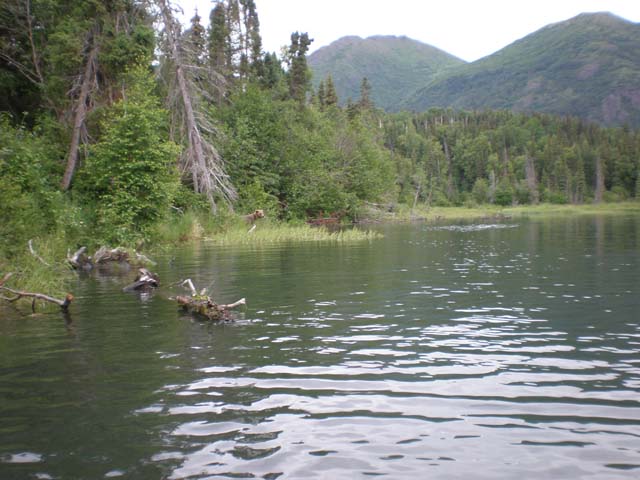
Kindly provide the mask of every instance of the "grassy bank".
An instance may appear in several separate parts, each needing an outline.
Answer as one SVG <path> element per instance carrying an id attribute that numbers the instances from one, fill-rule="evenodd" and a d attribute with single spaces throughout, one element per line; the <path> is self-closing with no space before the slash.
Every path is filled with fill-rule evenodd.
<path id="1" fill-rule="evenodd" d="M 219 245 L 254 245 L 299 242 L 319 242 L 342 243 L 369 241 L 380 237 L 380 234 L 362 229 L 348 229 L 331 230 L 320 227 L 312 227 L 303 223 L 289 223 L 274 221 L 267 219 L 258 221 L 254 230 L 239 217 L 222 214 L 215 218 L 210 215 L 187 212 L 182 215 L 177 215 L 170 221 L 159 223 L 154 233 L 155 243 L 161 246 L 174 245 L 191 241 L 205 241 Z"/>
<path id="2" fill-rule="evenodd" d="M 622 202 L 620 203 L 607 203 L 578 205 L 566 204 L 562 205 L 548 204 L 501 207 L 494 205 L 482 205 L 471 207 L 428 207 L 424 205 L 419 205 L 414 208 L 404 205 L 400 205 L 391 212 L 371 211 L 365 212 L 364 221 L 385 222 L 410 222 L 414 221 L 431 222 L 442 222 L 467 220 L 471 221 L 478 220 L 531 217 L 573 215 L 605 215 L 640 214 L 640 202 Z"/>

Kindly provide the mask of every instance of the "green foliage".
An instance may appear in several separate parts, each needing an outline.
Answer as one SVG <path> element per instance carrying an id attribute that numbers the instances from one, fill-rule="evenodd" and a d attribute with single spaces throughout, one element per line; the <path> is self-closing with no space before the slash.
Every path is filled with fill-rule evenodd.
<path id="1" fill-rule="evenodd" d="M 27 240 L 42 232 L 51 230 L 55 224 L 53 209 L 58 195 L 53 186 L 49 184 L 55 170 L 55 157 L 58 152 L 54 145 L 46 143 L 43 138 L 32 133 L 22 127 L 11 127 L 7 115 L 0 115 L 0 196 L 2 203 L 0 210 L 0 252 L 4 252 L 5 256 L 10 256 L 25 248 Z"/>
<path id="2" fill-rule="evenodd" d="M 101 140 L 92 147 L 83 171 L 85 195 L 99 199 L 96 209 L 99 232 L 105 240 L 115 244 L 132 242 L 143 237 L 148 227 L 168 209 L 174 197 L 178 184 L 174 163 L 179 151 L 177 146 L 166 139 L 166 111 L 161 108 L 154 92 L 153 80 L 145 68 L 139 67 L 129 74 L 129 91 L 125 99 L 115 104 L 108 113 L 103 123 Z"/>
<path id="3" fill-rule="evenodd" d="M 507 179 L 502 179 L 499 183 L 496 189 L 495 194 L 495 202 L 497 205 L 506 206 L 513 204 L 514 194 L 514 190 L 511 184 Z"/>
<path id="4" fill-rule="evenodd" d="M 258 178 L 254 178 L 254 182 L 244 187 L 240 193 L 240 198 L 236 208 L 240 212 L 245 212 L 249 213 L 259 209 L 263 210 L 267 218 L 276 218 L 279 213 L 279 205 L 278 198 L 274 195 L 266 192 L 263 186 Z"/>
<path id="5" fill-rule="evenodd" d="M 489 185 L 487 180 L 483 178 L 477 178 L 475 182 L 473 187 L 472 194 L 474 199 L 478 204 L 482 204 L 490 202 L 489 189 Z"/>

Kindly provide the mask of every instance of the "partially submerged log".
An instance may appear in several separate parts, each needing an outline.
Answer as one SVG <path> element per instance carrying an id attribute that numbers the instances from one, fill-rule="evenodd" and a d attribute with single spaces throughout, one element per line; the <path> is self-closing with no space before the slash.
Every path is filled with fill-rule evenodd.
<path id="1" fill-rule="evenodd" d="M 13 303 L 23 298 L 32 298 L 32 311 L 35 313 L 36 300 L 44 301 L 58 305 L 63 311 L 67 311 L 70 304 L 74 298 L 71 293 L 67 293 L 64 299 L 58 299 L 41 293 L 16 290 L 9 287 L 5 286 L 6 281 L 13 275 L 11 273 L 7 273 L 0 281 L 0 291 L 9 293 L 15 295 L 12 297 L 5 297 L 4 295 L 0 295 L 0 299 Z"/>
<path id="2" fill-rule="evenodd" d="M 150 271 L 145 268 L 140 268 L 134 282 L 124 287 L 123 290 L 125 292 L 138 291 L 148 291 L 159 286 L 159 280 L 158 275 Z"/>
<path id="3" fill-rule="evenodd" d="M 98 265 L 105 264 L 111 262 L 129 262 L 129 255 L 127 251 L 119 247 L 112 249 L 103 246 L 95 252 L 92 258 L 94 265 Z"/>
<path id="4" fill-rule="evenodd" d="M 190 313 L 202 316 L 212 321 L 231 320 L 233 319 L 230 311 L 238 307 L 246 304 L 245 297 L 231 304 L 216 304 L 210 297 L 206 295 L 206 289 L 202 289 L 200 293 L 197 292 L 190 278 L 182 281 L 182 285 L 186 285 L 191 290 L 191 296 L 184 296 L 180 295 L 175 297 L 176 302 L 186 311 Z"/>
<path id="5" fill-rule="evenodd" d="M 230 310 L 242 305 L 246 305 L 246 300 L 243 298 L 231 304 L 217 304 L 208 297 L 201 298 L 198 296 L 194 297 L 190 296 L 177 296 L 175 299 L 178 304 L 185 310 L 193 314 L 197 314 L 203 316 L 208 319 L 214 321 L 227 320 L 231 320 L 232 318 Z"/>
<path id="6" fill-rule="evenodd" d="M 132 257 L 128 251 L 120 247 L 110 249 L 104 246 L 100 247 L 92 256 L 87 255 L 87 248 L 83 246 L 74 253 L 67 252 L 67 261 L 75 270 L 90 270 L 94 268 L 114 264 L 126 264 L 127 266 L 152 265 L 157 264 L 144 255 L 135 251 L 135 258 Z"/>

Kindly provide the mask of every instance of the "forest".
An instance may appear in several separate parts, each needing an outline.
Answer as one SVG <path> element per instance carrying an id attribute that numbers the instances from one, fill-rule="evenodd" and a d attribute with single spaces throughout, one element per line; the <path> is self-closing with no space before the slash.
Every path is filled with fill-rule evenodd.
<path id="1" fill-rule="evenodd" d="M 575 118 L 501 111 L 460 111 L 433 109 L 423 112 L 386 113 L 372 104 L 370 82 L 363 77 L 359 98 L 339 103 L 330 75 L 313 90 L 307 59 L 312 33 L 292 32 L 290 45 L 279 52 L 262 51 L 259 16 L 253 0 L 220 0 L 210 12 L 208 29 L 197 13 L 186 28 L 182 27 L 169 0 L 142 1 L 134 0 L 5 0 L 0 6 L 0 222 L 0 272 L 25 250 L 29 239 L 51 239 L 72 249 L 79 245 L 143 245 L 153 241 L 160 225 L 173 223 L 191 211 L 221 226 L 233 216 L 264 208 L 268 218 L 294 222 L 328 215 L 361 221 L 364 205 L 474 206 L 488 203 L 506 206 L 511 204 L 616 202 L 640 197 L 640 132 L 626 127 L 607 128 Z"/>

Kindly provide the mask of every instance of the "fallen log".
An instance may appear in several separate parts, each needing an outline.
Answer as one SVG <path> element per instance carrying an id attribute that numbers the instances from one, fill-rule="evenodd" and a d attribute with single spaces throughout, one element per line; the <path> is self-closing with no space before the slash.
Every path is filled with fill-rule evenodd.
<path id="1" fill-rule="evenodd" d="M 112 249 L 103 246 L 95 252 L 92 258 L 93 264 L 96 265 L 105 264 L 109 262 L 129 262 L 129 256 L 128 252 L 123 249 L 119 247 Z"/>
<path id="2" fill-rule="evenodd" d="M 157 274 L 151 272 L 145 268 L 140 268 L 134 282 L 128 285 L 123 288 L 123 292 L 140 291 L 148 291 L 159 286 L 159 279 Z"/>
<path id="3" fill-rule="evenodd" d="M 106 266 L 113 263 L 122 264 L 129 266 L 156 265 L 154 261 L 142 254 L 135 252 L 135 258 L 133 258 L 129 252 L 120 247 L 110 249 L 104 246 L 100 247 L 92 256 L 87 255 L 87 247 L 83 246 L 73 253 L 67 252 L 67 261 L 75 270 L 90 270 L 96 267 Z"/>

